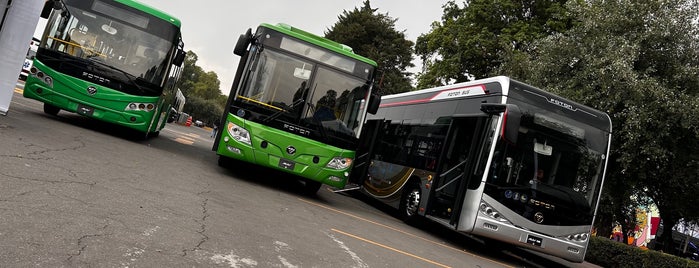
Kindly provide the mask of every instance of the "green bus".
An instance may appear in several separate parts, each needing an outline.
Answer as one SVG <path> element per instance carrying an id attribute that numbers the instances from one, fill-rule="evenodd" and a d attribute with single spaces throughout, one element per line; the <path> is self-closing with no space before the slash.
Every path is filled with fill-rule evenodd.
<path id="1" fill-rule="evenodd" d="M 25 85 L 24 96 L 44 102 L 43 111 L 48 114 L 56 115 L 62 110 L 75 113 L 132 129 L 147 136 L 156 136 L 165 124 L 171 103 L 167 100 L 174 98 L 174 85 L 179 75 L 185 55 L 180 30 L 181 23 L 178 19 L 141 3 L 129 0 L 62 0 L 46 2 L 42 16 L 48 20 Z"/>
<path id="2" fill-rule="evenodd" d="M 226 167 L 230 160 L 239 160 L 286 172 L 304 181 L 304 191 L 310 194 L 316 193 L 323 184 L 338 188 L 345 187 L 358 145 L 358 138 L 367 112 L 375 112 L 378 108 L 380 98 L 372 93 L 377 63 L 354 53 L 350 47 L 284 24 L 268 24 L 262 23 L 253 35 L 250 29 L 239 38 L 234 50 L 241 58 L 226 106 L 221 119 L 213 148 L 219 157 L 219 165 Z"/>

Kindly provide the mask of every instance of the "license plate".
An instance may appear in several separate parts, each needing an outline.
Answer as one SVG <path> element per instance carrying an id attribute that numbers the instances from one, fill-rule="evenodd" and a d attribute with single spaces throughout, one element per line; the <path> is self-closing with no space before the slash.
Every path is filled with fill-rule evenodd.
<path id="1" fill-rule="evenodd" d="M 536 246 L 541 247 L 543 239 L 542 238 L 530 235 L 528 235 L 526 241 L 526 243 Z"/>
<path id="2" fill-rule="evenodd" d="M 78 104 L 77 111 L 77 113 L 82 114 L 80 115 L 92 116 L 94 112 L 94 108 L 82 104 Z"/>
<path id="3" fill-rule="evenodd" d="M 286 169 L 293 170 L 295 165 L 296 164 L 292 161 L 287 159 L 280 159 L 279 163 L 279 167 Z"/>

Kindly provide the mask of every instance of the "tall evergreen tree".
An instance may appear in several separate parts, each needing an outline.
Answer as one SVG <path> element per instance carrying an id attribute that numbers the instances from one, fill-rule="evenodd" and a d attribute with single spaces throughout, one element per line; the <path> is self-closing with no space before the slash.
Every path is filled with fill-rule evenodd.
<path id="1" fill-rule="evenodd" d="M 380 91 L 382 95 L 404 92 L 412 90 L 410 74 L 406 69 L 414 66 L 411 62 L 413 58 L 413 42 L 405 38 L 405 33 L 395 30 L 395 24 L 396 20 L 385 14 L 378 13 L 376 9 L 371 8 L 370 1 L 366 0 L 361 8 L 356 8 L 351 11 L 344 11 L 338 18 L 338 22 L 325 32 L 325 37 L 334 41 L 345 44 L 353 48 L 354 52 L 377 62 L 380 72 L 379 77 L 382 81 L 382 86 Z"/>

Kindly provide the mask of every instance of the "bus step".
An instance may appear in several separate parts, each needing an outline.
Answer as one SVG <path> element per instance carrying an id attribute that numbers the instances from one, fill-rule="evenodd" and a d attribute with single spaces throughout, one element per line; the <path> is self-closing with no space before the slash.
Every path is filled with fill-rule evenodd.
<path id="1" fill-rule="evenodd" d="M 346 188 L 339 189 L 335 189 L 331 190 L 333 193 L 337 193 L 349 191 L 361 189 L 361 186 L 357 184 L 348 184 L 344 187 Z"/>

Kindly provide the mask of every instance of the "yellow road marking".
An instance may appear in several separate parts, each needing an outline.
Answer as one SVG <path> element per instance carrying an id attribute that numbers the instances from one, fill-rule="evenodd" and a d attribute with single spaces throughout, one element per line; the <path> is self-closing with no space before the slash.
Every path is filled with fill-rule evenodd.
<path id="1" fill-rule="evenodd" d="M 200 138 L 201 136 L 201 135 L 189 132 L 185 132 L 179 131 L 172 129 L 166 129 L 164 130 L 169 131 L 183 136 L 187 136 L 195 138 Z"/>
<path id="2" fill-rule="evenodd" d="M 166 129 L 164 130 L 169 131 L 179 135 L 179 137 L 172 139 L 179 143 L 187 145 L 192 145 L 196 139 L 201 139 L 201 135 L 193 133 L 188 133 L 175 130 L 171 129 Z"/>
<path id="3" fill-rule="evenodd" d="M 177 137 L 179 138 L 175 138 L 175 141 L 182 144 L 188 145 L 192 145 L 194 142 L 194 140 L 183 138 L 181 137 Z"/>
<path id="4" fill-rule="evenodd" d="M 319 207 L 341 214 L 363 221 L 385 228 L 394 231 L 431 243 L 442 247 L 478 258 L 496 263 L 506 267 L 514 267 L 509 265 L 502 263 L 498 261 L 483 257 L 469 252 L 465 250 L 452 247 L 448 245 L 422 237 L 393 227 L 383 224 L 346 212 L 304 199 L 298 198 L 300 201 Z"/>
<path id="5" fill-rule="evenodd" d="M 23 94 L 23 89 L 18 88 L 14 88 L 14 92 L 21 94 Z"/>
<path id="6" fill-rule="evenodd" d="M 414 258 L 442 267 L 450 267 L 450 266 L 439 263 L 413 254 L 396 249 L 382 244 L 377 242 L 373 241 L 354 235 L 338 230 L 333 228 L 332 231 L 345 235 L 352 238 L 378 246 L 398 253 Z"/>

